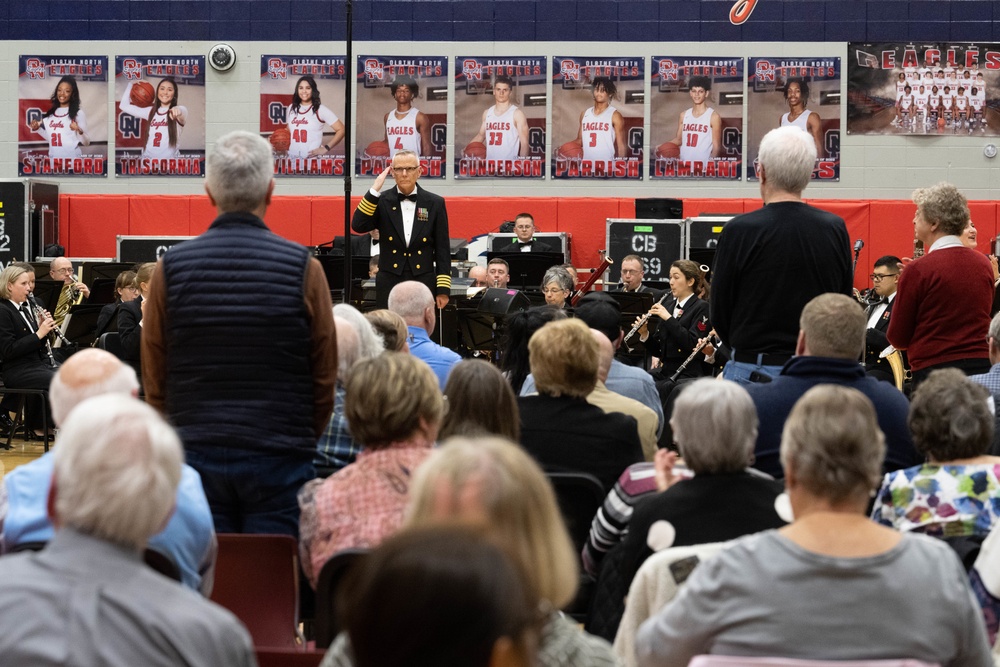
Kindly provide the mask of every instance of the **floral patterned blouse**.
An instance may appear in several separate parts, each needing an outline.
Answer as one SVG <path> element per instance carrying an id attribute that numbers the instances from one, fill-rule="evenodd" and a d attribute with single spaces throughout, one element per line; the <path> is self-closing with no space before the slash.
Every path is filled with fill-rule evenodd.
<path id="1" fill-rule="evenodd" d="M 876 498 L 872 512 L 872 518 L 884 525 L 903 531 L 915 531 L 938 537 L 986 536 L 1000 515 L 1000 464 L 938 465 L 929 463 L 888 473 Z"/>

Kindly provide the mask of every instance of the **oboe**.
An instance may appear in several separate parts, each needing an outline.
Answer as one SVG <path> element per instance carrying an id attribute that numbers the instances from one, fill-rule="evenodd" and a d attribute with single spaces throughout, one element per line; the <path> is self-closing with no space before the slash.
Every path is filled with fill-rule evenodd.
<path id="1" fill-rule="evenodd" d="M 52 348 L 49 336 L 44 337 L 46 353 L 51 365 L 54 369 L 57 365 L 54 359 Z M 38 315 L 35 307 L 33 294 L 29 292 L 27 302 L 31 315 L 35 319 L 35 323 L 39 323 Z"/>
<path id="2" fill-rule="evenodd" d="M 643 315 L 623 338 L 623 342 L 630 351 L 633 350 L 629 344 L 630 338 L 636 334 L 647 322 L 651 316 L 651 311 Z M 661 305 L 667 296 L 671 295 L 671 293 L 668 289 L 654 305 Z"/>
<path id="3" fill-rule="evenodd" d="M 688 366 L 703 349 L 711 343 L 712 338 L 715 333 L 714 328 L 705 338 L 700 340 L 699 343 L 693 351 L 676 370 L 669 379 L 671 382 L 675 382 Z"/>

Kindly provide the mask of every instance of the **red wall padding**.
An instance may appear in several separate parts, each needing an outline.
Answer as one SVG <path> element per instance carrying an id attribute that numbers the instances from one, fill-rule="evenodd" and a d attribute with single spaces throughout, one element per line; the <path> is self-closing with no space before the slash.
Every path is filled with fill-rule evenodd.
<path id="1" fill-rule="evenodd" d="M 60 241 L 72 257 L 114 257 L 117 235 L 152 235 L 173 236 L 196 235 L 206 230 L 216 213 L 205 195 L 97 195 L 76 194 L 60 196 Z M 540 230 L 572 233 L 572 263 L 582 268 L 593 268 L 599 263 L 598 250 L 605 248 L 605 219 L 634 217 L 634 198 L 512 198 L 451 197 L 447 200 L 451 236 L 468 238 L 495 231 L 501 223 L 524 211 L 532 213 Z M 858 261 L 855 284 L 860 288 L 866 288 L 872 262 L 882 255 L 912 256 L 914 206 L 910 201 L 807 200 L 810 204 L 844 217 L 852 243 L 859 238 L 866 242 Z M 343 197 L 275 197 L 264 218 L 274 232 L 307 246 L 325 243 L 344 232 Z M 690 217 L 706 213 L 740 213 L 758 209 L 762 205 L 759 199 L 684 199 L 684 215 Z M 998 202 L 975 201 L 968 203 L 978 230 L 979 250 L 987 254 L 998 230 Z M 352 197 L 352 209 L 361 197 Z"/>

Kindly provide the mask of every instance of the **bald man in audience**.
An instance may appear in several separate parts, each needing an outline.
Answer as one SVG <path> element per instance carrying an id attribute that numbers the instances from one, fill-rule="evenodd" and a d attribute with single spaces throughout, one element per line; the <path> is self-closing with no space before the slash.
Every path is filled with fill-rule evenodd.
<path id="1" fill-rule="evenodd" d="M 184 457 L 178 434 L 149 406 L 127 395 L 110 394 L 84 400 L 61 425 L 46 505 L 56 532 L 43 550 L 3 556 L 3 577 L 0 583 L 0 618 L 6 619 L 0 638 L 1 662 L 12 665 L 167 665 L 243 667 L 256 664 L 251 638 L 246 629 L 232 613 L 145 566 L 141 555 L 151 537 L 168 521 L 176 501 Z"/>
<path id="2" fill-rule="evenodd" d="M 165 556 L 177 567 L 183 584 L 207 596 L 211 593 L 217 546 L 211 514 L 198 473 L 189 466 L 183 464 L 180 483 L 177 489 L 175 509 L 165 527 L 150 538 L 148 548 Z M 2 531 L 0 546 L 5 553 L 29 543 L 45 543 L 52 539 L 53 527 L 47 514 L 46 502 L 55 459 L 54 449 L 35 461 L 19 466 L 4 477 L 3 482 L 8 498 L 6 517 L 0 512 Z M 57 425 L 61 425 L 77 405 L 88 398 L 108 394 L 134 397 L 138 395 L 138 384 L 134 370 L 106 351 L 94 348 L 86 348 L 69 358 L 60 368 L 51 383 L 50 394 L 53 418 Z"/>
<path id="3" fill-rule="evenodd" d="M 652 461 L 657 451 L 657 437 L 658 417 L 654 411 L 640 402 L 616 393 L 608 389 L 605 383 L 614 357 L 614 347 L 605 334 L 595 329 L 590 330 L 598 345 L 598 380 L 594 389 L 586 398 L 587 402 L 600 408 L 606 413 L 621 413 L 635 418 L 644 455 L 647 461 Z"/>
<path id="4" fill-rule="evenodd" d="M 443 390 L 452 367 L 462 359 L 457 353 L 434 342 L 430 337 L 435 328 L 436 322 L 435 298 L 427 286 L 417 281 L 405 281 L 393 287 L 388 298 L 388 309 L 400 315 L 407 324 L 410 353 L 430 366 L 439 380 L 439 387 Z"/>

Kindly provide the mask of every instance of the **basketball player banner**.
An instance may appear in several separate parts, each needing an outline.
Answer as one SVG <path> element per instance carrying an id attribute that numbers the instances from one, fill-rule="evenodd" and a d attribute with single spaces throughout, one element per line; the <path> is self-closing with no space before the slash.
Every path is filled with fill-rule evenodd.
<path id="1" fill-rule="evenodd" d="M 42 56 L 31 55 L 19 57 L 18 103 L 18 176 L 106 176 L 108 172 L 108 58 L 104 56 Z"/>
<path id="2" fill-rule="evenodd" d="M 116 175 L 124 177 L 186 176 L 205 177 L 205 56 L 117 56 L 115 83 L 115 149 Z"/>
<path id="3" fill-rule="evenodd" d="M 447 117 L 448 62 L 446 57 L 374 56 L 357 56 L 356 175 L 375 176 L 381 173 L 399 150 L 410 150 L 418 154 L 422 178 L 444 178 L 447 155 Z"/>
<path id="4" fill-rule="evenodd" d="M 346 131 L 343 121 L 345 91 L 347 80 L 345 56 L 309 56 L 261 55 L 260 130 L 263 137 L 269 140 L 273 149 L 275 174 L 283 176 L 343 176 L 346 159 L 343 141 Z"/>
<path id="5" fill-rule="evenodd" d="M 847 130 L 849 134 L 925 136 L 955 135 L 998 136 L 1000 132 L 1000 116 L 997 111 L 998 101 L 993 95 L 1000 85 L 1000 44 L 930 42 L 929 43 L 851 43 L 848 49 L 848 79 Z"/>
<path id="6" fill-rule="evenodd" d="M 552 136 L 553 156 L 551 172 L 553 178 L 568 179 L 606 179 L 641 180 L 643 176 L 644 113 L 645 101 L 645 58 L 592 58 L 572 56 L 554 56 L 552 60 Z"/>
<path id="7" fill-rule="evenodd" d="M 654 179 L 681 179 L 740 180 L 742 165 L 742 147 L 744 58 L 716 57 L 653 56 L 651 68 L 651 99 L 650 145 L 653 153 L 649 176 Z"/>
<path id="8" fill-rule="evenodd" d="M 547 62 L 545 57 L 495 57 L 461 56 L 455 59 L 455 178 L 491 178 L 500 177 L 543 178 L 545 167 Z"/>
<path id="9" fill-rule="evenodd" d="M 791 125 L 799 128 L 813 137 L 817 150 L 817 159 L 812 176 L 812 181 L 840 181 L 841 86 L 840 57 L 820 57 L 770 58 L 760 57 L 748 59 L 748 93 L 747 154 L 754 167 L 747 170 L 747 181 L 758 181 L 758 158 L 760 142 L 767 132 L 779 126 Z"/>

